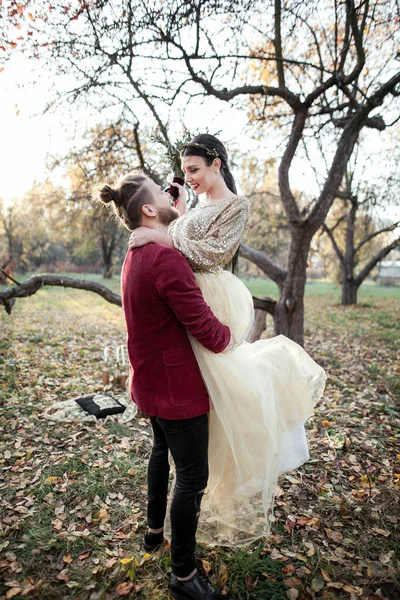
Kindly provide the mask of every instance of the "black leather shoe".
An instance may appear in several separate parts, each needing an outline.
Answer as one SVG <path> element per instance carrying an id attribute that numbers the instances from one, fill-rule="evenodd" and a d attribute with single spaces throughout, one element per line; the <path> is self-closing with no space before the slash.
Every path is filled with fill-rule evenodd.
<path id="1" fill-rule="evenodd" d="M 151 532 L 144 533 L 142 544 L 143 549 L 147 552 L 152 552 L 160 548 L 164 541 L 163 532 L 155 534 Z"/>
<path id="2" fill-rule="evenodd" d="M 205 576 L 197 572 L 189 581 L 179 581 L 174 574 L 171 575 L 169 589 L 169 593 L 174 600 L 234 600 L 230 595 L 222 595 L 221 592 L 212 586 Z"/>

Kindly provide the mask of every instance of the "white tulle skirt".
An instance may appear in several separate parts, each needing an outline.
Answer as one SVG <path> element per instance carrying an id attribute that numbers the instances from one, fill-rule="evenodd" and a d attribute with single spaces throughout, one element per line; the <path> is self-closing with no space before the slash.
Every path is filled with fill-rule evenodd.
<path id="1" fill-rule="evenodd" d="M 190 340 L 210 397 L 211 407 L 209 422 L 209 481 L 202 503 L 197 537 L 198 541 L 212 544 L 235 546 L 246 545 L 268 534 L 278 474 L 297 468 L 309 459 L 304 423 L 312 416 L 314 407 L 322 395 L 326 379 L 325 373 L 299 345 L 282 335 L 250 344 L 244 340 L 253 325 L 254 315 L 252 296 L 243 283 L 228 271 L 217 273 L 195 273 L 196 279 L 206 301 L 220 321 L 229 326 L 233 336 L 240 345 L 233 350 L 215 354 L 202 346 L 194 338 Z"/>

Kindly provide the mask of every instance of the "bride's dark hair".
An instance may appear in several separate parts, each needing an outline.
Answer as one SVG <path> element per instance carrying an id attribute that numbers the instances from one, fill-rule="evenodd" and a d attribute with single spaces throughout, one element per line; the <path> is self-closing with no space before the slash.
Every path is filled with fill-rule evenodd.
<path id="1" fill-rule="evenodd" d="M 229 167 L 227 151 L 225 147 L 219 139 L 210 134 L 199 134 L 192 139 L 189 143 L 184 146 L 181 152 L 181 159 L 185 156 L 202 156 L 209 167 L 215 158 L 221 159 L 221 174 L 227 186 L 231 192 L 236 195 L 237 191 L 235 182 Z M 237 274 L 238 270 L 238 264 L 239 250 L 237 250 L 231 262 L 224 268 Z"/>
<path id="2" fill-rule="evenodd" d="M 237 195 L 237 190 L 235 182 L 230 170 L 228 162 L 228 157 L 226 149 L 222 142 L 214 136 L 210 134 L 199 134 L 192 139 L 189 143 L 184 146 L 181 152 L 181 157 L 188 156 L 200 156 L 204 158 L 207 165 L 210 166 L 214 159 L 218 157 L 221 161 L 221 174 L 227 186 L 233 194 Z"/>
<path id="3" fill-rule="evenodd" d="M 93 194 L 94 199 L 98 200 L 103 204 L 107 205 L 112 202 L 115 214 L 117 215 L 127 229 L 131 231 L 141 225 L 141 209 L 144 204 L 150 204 L 154 202 L 152 195 L 143 185 L 150 179 L 141 172 L 133 172 L 121 178 L 118 182 L 115 187 L 105 184 L 99 189 L 94 189 Z"/>

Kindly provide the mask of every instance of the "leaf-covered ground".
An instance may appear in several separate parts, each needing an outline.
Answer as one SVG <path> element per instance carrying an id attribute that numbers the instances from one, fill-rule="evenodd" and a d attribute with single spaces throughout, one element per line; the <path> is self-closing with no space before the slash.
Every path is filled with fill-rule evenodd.
<path id="1" fill-rule="evenodd" d="M 0 598 L 24 598 L 100 600 L 119 598 L 168 599 L 167 584 L 170 565 L 168 547 L 151 556 L 140 552 L 140 541 L 145 525 L 145 473 L 151 442 L 150 426 L 144 419 L 123 427 L 116 422 L 89 424 L 80 422 L 58 425 L 43 419 L 43 411 L 54 402 L 101 389 L 101 363 L 103 346 L 124 343 L 123 312 L 88 293 L 68 290 L 44 289 L 31 299 L 19 301 L 11 317 L 0 313 Z M 398 340 L 400 300 L 375 298 L 353 308 L 339 307 L 332 299 L 316 297 L 307 299 L 306 348 L 330 374 L 325 396 L 308 428 L 312 460 L 300 470 L 280 478 L 272 535 L 256 546 L 237 551 L 199 547 L 199 559 L 212 581 L 240 600 L 351 599 L 379 600 L 400 598 L 399 570 L 400 424 Z"/>

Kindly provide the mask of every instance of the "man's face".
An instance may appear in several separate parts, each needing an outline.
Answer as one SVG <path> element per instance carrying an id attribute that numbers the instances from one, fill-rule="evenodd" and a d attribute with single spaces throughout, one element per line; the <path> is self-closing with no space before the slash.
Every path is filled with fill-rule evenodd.
<path id="1" fill-rule="evenodd" d="M 155 219 L 164 226 L 168 226 L 173 221 L 179 217 L 180 215 L 174 204 L 174 200 L 168 192 L 163 191 L 162 187 L 149 180 L 149 181 L 145 183 L 147 189 L 151 194 L 153 198 L 153 202 L 152 206 L 156 213 Z"/>

